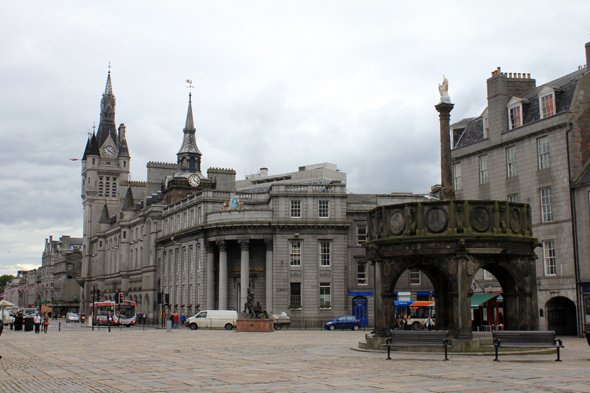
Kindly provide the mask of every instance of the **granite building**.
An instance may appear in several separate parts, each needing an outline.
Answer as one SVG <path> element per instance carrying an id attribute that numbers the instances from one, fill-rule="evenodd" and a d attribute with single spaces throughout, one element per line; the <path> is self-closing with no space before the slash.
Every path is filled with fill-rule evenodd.
<path id="1" fill-rule="evenodd" d="M 505 73 L 498 67 L 487 81 L 487 106 L 480 116 L 460 120 L 451 125 L 451 136 L 454 190 L 458 199 L 505 200 L 530 204 L 532 209 L 533 233 L 539 240 L 537 267 L 540 328 L 554 330 L 559 334 L 578 335 L 584 321 L 588 324 L 589 313 L 584 313 L 582 291 L 590 292 L 590 279 L 588 243 L 588 181 L 586 173 L 590 160 L 590 124 L 589 120 L 590 96 L 590 76 L 585 65 L 540 86 L 527 73 Z M 490 273 L 481 271 L 476 286 L 499 289 Z M 590 57 L 590 44 L 586 44 L 586 64 Z"/>
<path id="2" fill-rule="evenodd" d="M 123 292 L 126 298 L 136 301 L 140 312 L 147 312 L 149 319 L 160 316 L 159 293 L 168 294 L 172 312 L 191 314 L 199 309 L 234 309 L 242 311 L 249 287 L 265 310 L 275 312 L 288 312 L 293 320 L 325 321 L 343 314 L 354 314 L 364 320 L 372 320 L 373 270 L 366 260 L 362 244 L 366 239 L 366 211 L 378 205 L 423 200 L 423 196 L 410 193 L 373 194 L 348 194 L 346 188 L 346 175 L 330 163 L 301 166 L 294 172 L 270 176 L 266 167 L 242 180 L 236 180 L 236 171 L 224 168 L 201 169 L 203 155 L 198 148 L 190 95 L 180 149 L 175 163 L 147 162 L 147 182 L 129 182 L 129 154 L 123 124 L 115 128 L 115 99 L 109 74 L 101 105 L 101 122 L 97 132 L 88 141 L 82 162 L 82 196 L 84 208 L 84 260 L 80 282 L 83 286 L 83 307 L 87 309 L 95 288 L 107 299 L 114 299 L 117 292 Z"/>

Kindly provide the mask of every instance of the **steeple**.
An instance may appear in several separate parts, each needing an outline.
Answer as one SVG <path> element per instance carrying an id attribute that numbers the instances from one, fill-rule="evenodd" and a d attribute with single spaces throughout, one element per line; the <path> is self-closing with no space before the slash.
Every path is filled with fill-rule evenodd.
<path id="1" fill-rule="evenodd" d="M 178 172 L 176 173 L 176 177 L 187 177 L 192 174 L 201 173 L 201 157 L 202 155 L 197 146 L 195 136 L 196 131 L 194 126 L 192 106 L 192 97 L 190 92 L 189 95 L 189 101 L 187 115 L 185 125 L 183 143 L 177 155 L 178 159 Z"/>
<path id="2" fill-rule="evenodd" d="M 117 141 L 117 132 L 115 122 L 115 112 L 116 100 L 113 93 L 110 69 L 109 68 L 105 89 L 101 101 L 101 107 L 100 122 L 97 135 L 99 149 L 107 139 L 110 134 L 112 141 Z"/>

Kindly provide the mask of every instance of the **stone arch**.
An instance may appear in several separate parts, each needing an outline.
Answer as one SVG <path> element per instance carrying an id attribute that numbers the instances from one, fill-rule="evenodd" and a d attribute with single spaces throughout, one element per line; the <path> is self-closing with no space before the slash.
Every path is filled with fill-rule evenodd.
<path id="1" fill-rule="evenodd" d="M 575 336 L 577 335 L 576 308 L 575 303 L 571 300 L 563 296 L 557 296 L 548 300 L 545 305 L 547 320 L 547 330 L 553 330 L 558 335 L 564 335 Z"/>
<path id="2" fill-rule="evenodd" d="M 455 318 L 454 315 L 453 300 L 451 294 L 458 291 L 456 282 L 453 282 L 453 277 L 443 267 L 445 262 L 434 258 L 414 257 L 402 257 L 389 260 L 382 260 L 376 263 L 379 274 L 382 280 L 382 290 L 381 295 L 383 299 L 384 319 L 380 322 L 375 323 L 385 332 L 394 326 L 395 311 L 394 302 L 395 297 L 394 290 L 397 283 L 404 272 L 409 269 L 416 268 L 420 270 L 431 282 L 434 288 L 435 298 L 435 311 L 437 327 L 444 330 L 452 330 Z"/>

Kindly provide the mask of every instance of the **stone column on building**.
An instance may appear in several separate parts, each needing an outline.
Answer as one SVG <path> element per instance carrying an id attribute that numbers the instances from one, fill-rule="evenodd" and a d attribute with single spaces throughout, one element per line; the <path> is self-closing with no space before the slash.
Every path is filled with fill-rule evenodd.
<path id="1" fill-rule="evenodd" d="M 455 199 L 452 176 L 451 157 L 450 134 L 450 113 L 454 106 L 454 104 L 445 102 L 442 102 L 435 106 L 436 110 L 439 112 L 440 124 L 441 171 L 441 185 L 440 200 L 450 200 Z"/>
<path id="2" fill-rule="evenodd" d="M 273 248 L 273 239 L 265 239 L 266 255 L 266 300 L 265 309 L 269 311 L 273 310 Z"/>
<path id="3" fill-rule="evenodd" d="M 206 305 L 207 309 L 215 309 L 215 279 L 214 262 L 215 258 L 214 254 L 215 248 L 215 243 L 206 241 L 205 245 L 207 253 L 207 296 Z"/>
<path id="4" fill-rule="evenodd" d="M 240 301 L 241 304 L 238 304 L 238 311 L 244 311 L 244 305 L 247 300 L 248 295 L 249 281 L 249 257 L 250 241 L 246 239 L 238 240 L 241 250 L 241 259 L 240 276 L 241 280 Z"/>
<path id="5" fill-rule="evenodd" d="M 228 278 L 227 255 L 227 242 L 223 240 L 217 241 L 217 245 L 219 249 L 219 309 L 223 310 L 227 309 L 228 303 Z"/>

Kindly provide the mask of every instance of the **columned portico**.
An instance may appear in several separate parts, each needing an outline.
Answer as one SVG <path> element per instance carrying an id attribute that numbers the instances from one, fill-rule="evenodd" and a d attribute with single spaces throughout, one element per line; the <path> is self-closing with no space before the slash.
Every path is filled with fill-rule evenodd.
<path id="1" fill-rule="evenodd" d="M 206 304 L 207 309 L 215 309 L 215 272 L 214 265 L 215 257 L 214 250 L 215 252 L 215 247 L 214 243 L 210 242 L 205 242 L 205 245 L 207 253 L 207 306 Z"/>
<path id="2" fill-rule="evenodd" d="M 219 309 L 223 310 L 227 309 L 228 301 L 228 278 L 227 255 L 227 245 L 226 241 L 221 240 L 216 242 L 219 249 Z"/>
<path id="3" fill-rule="evenodd" d="M 249 254 L 250 240 L 238 240 L 241 250 L 240 279 L 241 283 L 240 292 L 240 304 L 238 304 L 238 311 L 244 311 L 244 305 L 247 299 L 249 284 Z"/>

